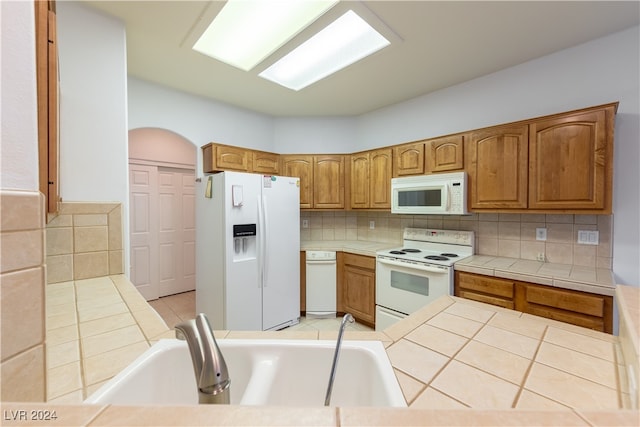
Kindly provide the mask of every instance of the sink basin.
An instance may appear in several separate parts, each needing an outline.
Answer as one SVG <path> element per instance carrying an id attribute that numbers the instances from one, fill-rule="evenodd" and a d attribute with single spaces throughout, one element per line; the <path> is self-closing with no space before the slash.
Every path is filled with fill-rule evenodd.
<path id="1" fill-rule="evenodd" d="M 323 406 L 335 347 L 335 341 L 301 340 L 254 340 L 230 339 L 217 341 L 227 364 L 231 381 L 231 404 L 248 405 Z M 174 339 L 164 339 L 155 344 L 124 370 L 105 384 L 87 399 L 84 403 L 131 405 L 158 404 L 198 404 L 198 396 L 193 368 L 186 342 Z M 406 403 L 383 346 L 380 341 L 343 341 L 331 401 L 331 406 L 388 406 L 405 407 Z"/>

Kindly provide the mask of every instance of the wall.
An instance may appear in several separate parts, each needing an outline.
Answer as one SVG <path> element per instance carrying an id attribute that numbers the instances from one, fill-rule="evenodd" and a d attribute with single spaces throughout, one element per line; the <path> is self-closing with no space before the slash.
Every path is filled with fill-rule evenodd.
<path id="1" fill-rule="evenodd" d="M 4 2 L 0 3 L 0 19 L 2 78 L 0 87 L 2 119 L 1 126 L 0 208 L 0 300 L 1 344 L 0 348 L 1 394 L 3 401 L 44 401 L 46 397 L 46 384 L 44 287 L 45 282 L 44 247 L 44 198 L 38 191 L 37 97 L 36 93 L 34 8 L 32 2 Z"/>
<path id="2" fill-rule="evenodd" d="M 198 148 L 210 142 L 216 142 L 268 151 L 272 151 L 273 119 L 268 116 L 174 90 L 131 77 L 129 77 L 128 89 L 129 129 L 153 127 L 166 129 L 176 133 L 191 141 Z M 199 151 L 198 158 L 197 171 L 202 170 L 202 157 Z"/>
<path id="3" fill-rule="evenodd" d="M 356 132 L 356 121 L 351 117 L 275 117 L 274 122 L 274 146 L 273 151 L 283 154 L 293 154 L 305 152 L 322 153 L 347 153 L 351 152 L 357 137 Z"/>
<path id="4" fill-rule="evenodd" d="M 192 169 L 195 167 L 197 159 L 197 151 L 195 146 L 188 140 L 173 132 L 164 129 L 150 128 L 140 128 L 129 131 L 129 159 L 138 159 L 146 162 L 159 163 L 168 163 L 174 166 L 180 165 Z"/>
<path id="5" fill-rule="evenodd" d="M 123 218 L 128 218 L 128 182 L 126 44 L 124 24 L 119 20 L 97 13 L 78 2 L 57 2 L 57 19 L 60 77 L 60 194 L 64 202 L 114 202 L 123 204 Z M 123 223 L 125 267 L 128 264 L 128 220 Z"/>

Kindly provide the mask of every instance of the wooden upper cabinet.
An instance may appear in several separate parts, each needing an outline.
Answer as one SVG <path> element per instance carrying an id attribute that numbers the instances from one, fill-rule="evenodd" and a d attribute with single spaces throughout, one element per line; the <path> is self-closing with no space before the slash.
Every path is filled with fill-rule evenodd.
<path id="1" fill-rule="evenodd" d="M 393 147 L 393 177 L 424 174 L 425 170 L 424 166 L 425 148 L 425 142 L 417 142 L 415 143 L 405 144 Z"/>
<path id="2" fill-rule="evenodd" d="M 320 209 L 340 209 L 344 208 L 344 187 L 345 165 L 345 156 L 341 155 L 321 155 L 319 156 L 314 156 L 313 175 L 313 207 Z"/>
<path id="3" fill-rule="evenodd" d="M 210 143 L 202 146 L 203 162 L 203 169 L 204 173 L 212 173 L 224 171 L 234 171 L 258 173 L 278 175 L 281 170 L 279 154 L 214 143 Z"/>
<path id="4" fill-rule="evenodd" d="M 283 175 L 300 178 L 300 208 L 309 209 L 313 207 L 313 156 L 305 155 L 281 155 Z"/>
<path id="5" fill-rule="evenodd" d="M 248 150 L 241 148 L 231 146 L 217 145 L 215 151 L 215 159 L 217 168 L 226 170 L 247 171 L 249 170 L 248 165 L 250 153 Z"/>
<path id="6" fill-rule="evenodd" d="M 350 204 L 352 209 L 369 208 L 369 170 L 370 152 L 364 152 L 350 155 Z"/>
<path id="7" fill-rule="evenodd" d="M 613 125 L 615 110 L 614 105 L 603 109 L 550 118 L 546 120 L 531 122 L 529 129 L 529 209 L 589 209 L 602 210 L 607 213 L 611 212 L 612 167 L 613 153 Z"/>
<path id="8" fill-rule="evenodd" d="M 469 148 L 470 154 L 469 176 L 472 209 L 527 209 L 528 133 L 528 125 L 514 126 L 494 127 L 471 133 Z"/>
<path id="9" fill-rule="evenodd" d="M 391 209 L 391 191 L 390 186 L 392 175 L 392 149 L 385 148 L 376 150 L 370 152 L 369 169 L 369 208 Z"/>
<path id="10" fill-rule="evenodd" d="M 464 135 L 457 135 L 448 137 L 434 139 L 426 141 L 425 146 L 425 153 L 426 157 L 425 166 L 425 172 L 429 173 L 460 170 L 464 170 L 464 159 L 463 155 Z"/>
<path id="11" fill-rule="evenodd" d="M 252 161 L 251 170 L 252 172 L 277 175 L 280 174 L 280 155 L 273 153 L 258 151 L 252 151 Z"/>
<path id="12" fill-rule="evenodd" d="M 214 143 L 210 143 L 201 147 L 203 156 L 203 169 L 204 173 L 210 173 L 228 170 L 235 171 L 248 172 L 251 153 L 251 150 L 243 148 Z"/>
<path id="13" fill-rule="evenodd" d="M 392 150 L 388 148 L 364 152 L 351 155 L 350 184 L 350 205 L 352 209 L 373 208 L 380 208 L 378 209 L 390 208 L 390 184 L 392 172 Z"/>

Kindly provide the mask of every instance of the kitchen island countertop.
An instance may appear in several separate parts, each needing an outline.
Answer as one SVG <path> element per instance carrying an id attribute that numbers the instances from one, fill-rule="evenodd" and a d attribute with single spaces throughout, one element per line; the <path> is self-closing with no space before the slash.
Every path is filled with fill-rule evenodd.
<path id="1" fill-rule="evenodd" d="M 344 339 L 375 339 L 383 342 L 410 409 L 392 408 L 338 408 L 317 406 L 313 408 L 217 406 L 163 406 L 67 405 L 52 403 L 1 403 L 5 414 L 16 414 L 21 411 L 55 410 L 57 417 L 50 425 L 320 425 L 336 426 L 363 425 L 573 425 L 595 426 L 614 425 L 638 425 L 639 411 L 634 409 L 626 378 L 623 340 L 632 351 L 637 347 L 638 324 L 632 320 L 638 313 L 639 288 L 618 285 L 621 319 L 632 319 L 624 328 L 625 336 L 618 337 L 567 324 L 451 296 L 444 296 L 383 331 L 371 332 L 347 331 Z M 292 339 L 291 332 L 238 332 L 216 331 L 216 337 L 228 339 L 254 337 Z M 111 276 L 128 305 L 133 286 L 122 276 Z M 336 339 L 337 332 L 320 331 L 312 338 L 309 331 L 300 332 L 299 338 Z M 3 425 L 26 425 L 18 419 L 5 419 Z"/>

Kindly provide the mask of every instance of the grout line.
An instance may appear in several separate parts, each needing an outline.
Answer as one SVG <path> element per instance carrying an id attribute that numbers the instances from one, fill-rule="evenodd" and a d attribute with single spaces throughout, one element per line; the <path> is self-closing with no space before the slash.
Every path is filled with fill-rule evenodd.
<path id="1" fill-rule="evenodd" d="M 512 403 L 512 408 L 516 408 L 516 406 L 520 398 L 525 385 L 530 375 L 531 371 L 536 359 L 548 330 L 550 326 L 546 325 L 542 335 L 540 338 L 536 349 L 530 360 L 530 363 L 524 375 L 521 383 Z"/>

